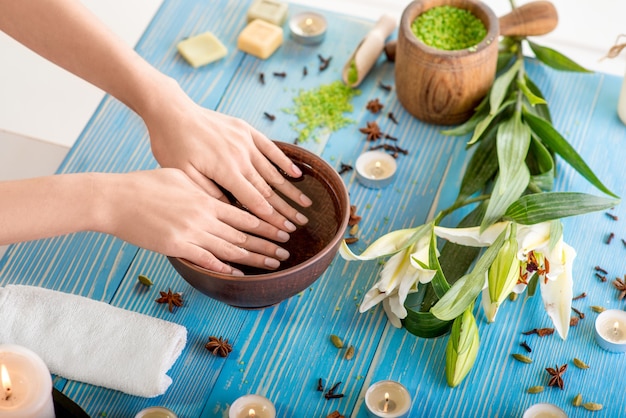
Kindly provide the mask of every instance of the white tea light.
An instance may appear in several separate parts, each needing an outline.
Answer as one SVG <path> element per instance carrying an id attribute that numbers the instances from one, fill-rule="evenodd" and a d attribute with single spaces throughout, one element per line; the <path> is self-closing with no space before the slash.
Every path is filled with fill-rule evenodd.
<path id="1" fill-rule="evenodd" d="M 394 178 L 397 168 L 396 160 L 392 156 L 385 152 L 376 150 L 366 152 L 360 155 L 356 161 L 356 168 L 357 178 L 361 183 L 367 187 L 376 188 L 381 188 L 390 184 Z"/>
<path id="2" fill-rule="evenodd" d="M 177 415 L 172 411 L 167 408 L 163 407 L 150 407 L 140 411 L 134 418 L 177 418 Z"/>
<path id="3" fill-rule="evenodd" d="M 595 322 L 595 335 L 596 341 L 600 347 L 608 351 L 615 352 L 626 352 L 626 311 L 614 309 L 612 310 L 607 310 L 599 314 Z"/>
<path id="4" fill-rule="evenodd" d="M 276 418 L 276 411 L 272 402 L 268 399 L 259 395 L 249 394 L 251 395 L 245 395 L 235 400 L 229 409 L 229 418 Z"/>
<path id="5" fill-rule="evenodd" d="M 369 387 L 365 395 L 365 402 L 369 417 L 393 418 L 406 417 L 411 406 L 411 397 L 407 389 L 401 383 L 390 380 L 384 380 L 376 383 Z"/>
<path id="6" fill-rule="evenodd" d="M 539 403 L 532 406 L 525 411 L 522 418 L 567 418 L 567 414 L 560 408 L 555 405 L 547 403 Z"/>
<path id="7" fill-rule="evenodd" d="M 0 346 L 0 417 L 5 418 L 54 418 L 55 416 L 52 394 L 52 380 L 51 375 L 46 365 L 40 357 L 29 349 L 16 345 L 6 344 Z"/>
<path id="8" fill-rule="evenodd" d="M 306 45 L 315 45 L 321 43 L 324 39 L 327 28 L 327 20 L 320 14 L 312 12 L 303 12 L 295 15 L 289 20 L 289 25 L 291 36 L 296 42 Z"/>

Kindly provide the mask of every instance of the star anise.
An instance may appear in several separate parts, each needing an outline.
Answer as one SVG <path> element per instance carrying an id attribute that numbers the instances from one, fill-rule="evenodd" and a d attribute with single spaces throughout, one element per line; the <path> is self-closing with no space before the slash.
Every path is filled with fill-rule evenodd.
<path id="1" fill-rule="evenodd" d="M 181 293 L 174 293 L 168 288 L 168 292 L 160 291 L 161 298 L 156 299 L 156 303 L 167 303 L 169 311 L 173 312 L 174 305 L 175 306 L 179 307 L 183 306 L 183 301 Z"/>
<path id="2" fill-rule="evenodd" d="M 616 278 L 613 282 L 614 287 L 621 292 L 619 294 L 617 299 L 623 299 L 626 295 L 626 275 L 624 280 L 623 280 L 619 278 Z"/>
<path id="3" fill-rule="evenodd" d="M 564 388 L 563 375 L 567 369 L 567 364 L 564 365 L 559 368 L 558 364 L 555 368 L 546 368 L 546 370 L 551 376 L 547 386 L 556 386 L 563 390 Z"/>
<path id="4" fill-rule="evenodd" d="M 370 112 L 374 114 L 379 113 L 384 106 L 379 100 L 380 99 L 376 98 L 371 100 L 366 104 L 366 109 L 370 111 Z"/>
<path id="5" fill-rule="evenodd" d="M 367 127 L 365 128 L 361 128 L 358 130 L 362 133 L 367 134 L 367 140 L 369 141 L 373 141 L 378 139 L 381 138 L 382 134 L 378 125 L 376 121 L 370 121 L 372 122 L 367 122 Z"/>
<path id="6" fill-rule="evenodd" d="M 205 344 L 205 348 L 210 351 L 214 355 L 223 357 L 227 357 L 228 355 L 233 349 L 231 344 L 229 344 L 228 339 L 224 339 L 221 337 L 210 336 L 209 341 Z"/>

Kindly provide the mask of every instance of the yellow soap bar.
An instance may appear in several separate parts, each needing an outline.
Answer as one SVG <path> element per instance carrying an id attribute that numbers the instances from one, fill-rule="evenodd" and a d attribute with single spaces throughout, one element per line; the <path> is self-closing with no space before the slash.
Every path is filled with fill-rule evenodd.
<path id="1" fill-rule="evenodd" d="M 287 3 L 274 0 L 255 0 L 248 10 L 247 15 L 247 21 L 250 22 L 256 19 L 260 19 L 278 26 L 282 26 L 287 17 L 288 9 Z"/>
<path id="2" fill-rule="evenodd" d="M 188 38 L 178 43 L 177 46 L 178 51 L 185 59 L 189 64 L 195 68 L 211 63 L 224 57 L 228 53 L 226 48 L 211 32 L 206 32 L 201 34 Z"/>
<path id="3" fill-rule="evenodd" d="M 237 47 L 244 52 L 248 53 L 262 59 L 265 59 L 272 55 L 283 42 L 283 32 L 282 28 L 278 26 L 259 19 L 256 19 L 248 24 L 239 35 L 237 42 Z"/>

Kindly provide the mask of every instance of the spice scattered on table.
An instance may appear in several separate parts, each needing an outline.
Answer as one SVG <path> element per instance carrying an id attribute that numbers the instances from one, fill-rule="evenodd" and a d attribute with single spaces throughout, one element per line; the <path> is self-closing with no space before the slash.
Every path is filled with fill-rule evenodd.
<path id="1" fill-rule="evenodd" d="M 606 309 L 604 307 L 595 305 L 590 306 L 590 307 L 593 311 L 597 313 L 601 313 L 605 311 Z"/>
<path id="2" fill-rule="evenodd" d="M 603 409 L 603 405 L 598 403 L 591 402 L 587 402 L 582 405 L 586 410 L 593 411 L 598 411 Z"/>
<path id="3" fill-rule="evenodd" d="M 582 369 L 587 369 L 590 367 L 586 363 L 581 360 L 577 358 L 574 358 L 573 361 L 574 365 L 579 368 Z"/>
<path id="4" fill-rule="evenodd" d="M 375 114 L 380 112 L 384 106 L 379 100 L 378 98 L 374 98 L 376 99 L 369 100 L 367 104 L 366 105 L 366 109 L 370 111 L 371 113 Z"/>
<path id="5" fill-rule="evenodd" d="M 350 345 L 347 350 L 344 357 L 347 360 L 351 360 L 354 358 L 355 352 L 355 347 L 352 345 Z"/>
<path id="6" fill-rule="evenodd" d="M 582 394 L 578 393 L 573 399 L 572 401 L 572 405 L 576 407 L 578 407 L 582 405 Z"/>
<path id="7" fill-rule="evenodd" d="M 260 72 L 259 75 L 259 79 L 260 83 L 264 85 L 265 83 L 265 76 L 263 72 Z"/>
<path id="8" fill-rule="evenodd" d="M 323 380 L 322 378 L 318 378 L 317 389 L 317 391 L 323 392 L 324 390 Z"/>
<path id="9" fill-rule="evenodd" d="M 540 386 L 533 386 L 528 389 L 527 392 L 531 394 L 537 394 L 543 392 L 544 388 L 545 387 L 538 385 Z"/>
<path id="10" fill-rule="evenodd" d="M 338 171 L 339 175 L 341 175 L 349 171 L 353 170 L 353 166 L 342 162 L 341 164 L 340 162 L 340 168 Z"/>
<path id="11" fill-rule="evenodd" d="M 232 345 L 230 344 L 228 339 L 224 339 L 221 337 L 210 336 L 209 341 L 205 344 L 205 348 L 209 351 L 214 355 L 222 357 L 227 357 L 229 353 L 233 351 Z"/>
<path id="12" fill-rule="evenodd" d="M 348 237 L 344 238 L 345 243 L 349 245 L 353 244 L 359 241 L 360 240 L 356 237 Z"/>
<path id="13" fill-rule="evenodd" d="M 486 28 L 482 21 L 474 15 L 471 11 L 457 7 L 444 5 L 431 8 L 418 16 L 411 24 L 411 30 L 419 40 L 432 47 L 443 50 L 459 50 L 472 47 L 480 42 L 486 36 L 487 32 Z"/>
<path id="14" fill-rule="evenodd" d="M 265 112 L 263 113 L 265 117 L 271 121 L 274 121 L 276 118 L 276 116 L 267 112 Z"/>
<path id="15" fill-rule="evenodd" d="M 367 126 L 363 128 L 359 128 L 360 132 L 367 135 L 367 141 L 374 141 L 381 138 L 383 134 L 382 133 L 379 126 L 376 121 L 369 121 L 368 123 L 367 121 Z"/>
<path id="16" fill-rule="evenodd" d="M 335 347 L 339 349 L 344 347 L 342 339 L 338 336 L 334 334 L 331 334 L 330 336 L 330 340 Z"/>
<path id="17" fill-rule="evenodd" d="M 587 296 L 586 292 L 583 292 L 577 296 L 571 299 L 573 300 L 573 301 L 581 299 L 586 297 Z"/>
<path id="18" fill-rule="evenodd" d="M 607 280 L 606 276 L 604 276 L 598 273 L 595 273 L 595 276 L 601 280 L 599 281 L 606 282 Z"/>
<path id="19" fill-rule="evenodd" d="M 344 415 L 341 414 L 336 410 L 327 416 L 327 418 L 345 418 Z"/>
<path id="20" fill-rule="evenodd" d="M 521 346 L 529 353 L 533 352 L 532 351 L 532 348 L 524 341 L 525 342 L 520 343 L 520 347 Z"/>
<path id="21" fill-rule="evenodd" d="M 308 70 L 306 66 L 304 66 L 303 69 L 303 77 L 307 76 L 308 74 Z"/>
<path id="22" fill-rule="evenodd" d="M 562 390 L 564 389 L 564 385 L 563 376 L 567 369 L 567 363 L 559 367 L 558 365 L 554 368 L 547 368 L 545 369 L 548 373 L 550 375 L 550 379 L 547 386 L 553 386 L 558 387 Z"/>
<path id="23" fill-rule="evenodd" d="M 610 245 L 612 241 L 615 236 L 615 235 L 612 231 L 608 236 L 605 242 L 608 245 Z"/>
<path id="24" fill-rule="evenodd" d="M 520 362 L 528 364 L 530 364 L 534 361 L 531 358 L 525 355 L 517 353 L 513 353 L 512 356 L 515 359 Z"/>
<path id="25" fill-rule="evenodd" d="M 594 269 L 599 272 L 605 275 L 609 274 L 608 273 L 606 270 L 599 266 L 595 266 Z"/>
<path id="26" fill-rule="evenodd" d="M 286 72 L 273 72 L 273 75 L 277 77 L 284 78 L 287 76 Z"/>
<path id="27" fill-rule="evenodd" d="M 392 112 L 389 112 L 388 114 L 388 118 L 395 124 L 396 124 L 397 126 L 398 122 L 395 116 Z"/>
<path id="28" fill-rule="evenodd" d="M 577 314 L 580 319 L 584 319 L 585 318 L 585 314 L 576 308 L 572 307 L 571 306 L 572 311 L 573 311 Z"/>
<path id="29" fill-rule="evenodd" d="M 332 56 L 327 57 L 329 58 L 325 58 L 320 54 L 318 54 L 318 57 L 320 61 L 319 70 L 321 72 L 327 69 L 329 66 L 332 59 Z"/>
<path id="30" fill-rule="evenodd" d="M 578 316 L 574 316 L 570 318 L 570 323 L 569 321 L 570 327 L 577 326 L 579 322 L 580 318 Z"/>
<path id="31" fill-rule="evenodd" d="M 357 214 L 357 206 L 355 205 L 351 205 L 350 208 L 350 212 L 348 224 L 350 226 L 352 226 L 357 224 L 361 221 L 362 217 L 358 215 Z"/>
<path id="32" fill-rule="evenodd" d="M 609 212 L 605 212 L 606 215 L 610 218 L 615 221 L 618 221 L 618 216 L 613 214 Z"/>
<path id="33" fill-rule="evenodd" d="M 169 312 L 173 312 L 174 306 L 179 307 L 183 306 L 183 301 L 181 293 L 174 293 L 168 288 L 168 292 L 160 291 L 161 298 L 156 299 L 156 302 L 160 304 L 167 303 L 168 305 Z"/>
<path id="34" fill-rule="evenodd" d="M 151 279 L 145 275 L 141 274 L 138 275 L 138 280 L 141 284 L 146 286 L 149 287 L 153 285 L 153 283 Z"/>
<path id="35" fill-rule="evenodd" d="M 613 282 L 614 287 L 620 292 L 618 295 L 618 299 L 621 300 L 626 296 L 626 275 L 623 281 L 621 278 L 616 278 Z"/>
<path id="36" fill-rule="evenodd" d="M 528 335 L 536 334 L 540 337 L 551 335 L 554 333 L 554 328 L 540 328 L 538 329 L 537 328 L 524 332 L 521 334 Z"/>
<path id="37" fill-rule="evenodd" d="M 335 392 L 341 384 L 342 382 L 340 381 L 332 386 L 324 395 L 324 396 L 327 400 L 330 399 L 334 399 L 341 398 L 345 395 L 340 393 L 335 393 Z"/>
<path id="38" fill-rule="evenodd" d="M 379 87 L 388 92 L 390 92 L 392 89 L 391 85 L 385 84 L 381 82 L 379 83 Z"/>

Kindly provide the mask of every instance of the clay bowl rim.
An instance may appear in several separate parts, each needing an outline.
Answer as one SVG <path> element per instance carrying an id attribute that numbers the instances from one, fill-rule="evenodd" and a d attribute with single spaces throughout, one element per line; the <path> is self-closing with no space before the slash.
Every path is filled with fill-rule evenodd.
<path id="1" fill-rule="evenodd" d="M 499 20 L 494 11 L 486 4 L 481 1 L 461 0 L 428 0 L 433 3 L 430 7 L 424 8 L 420 13 L 416 13 L 416 9 L 421 7 L 428 1 L 422 0 L 415 0 L 407 5 L 402 14 L 400 24 L 400 35 L 412 45 L 429 54 L 451 57 L 463 57 L 478 54 L 487 49 L 495 43 L 497 46 L 499 37 Z M 411 28 L 412 22 L 422 13 L 435 7 L 446 5 L 452 6 L 469 10 L 487 26 L 487 33 L 483 39 L 476 45 L 476 49 L 471 51 L 467 48 L 456 50 L 444 50 L 433 47 L 426 44 L 415 36 Z M 487 23 L 475 12 L 477 10 L 484 14 L 487 20 Z"/>
<path id="2" fill-rule="evenodd" d="M 188 267 L 204 275 L 223 280 L 240 282 L 265 281 L 296 273 L 307 268 L 321 259 L 326 255 L 344 239 L 344 234 L 349 222 L 350 206 L 349 194 L 342 178 L 332 166 L 321 157 L 304 148 L 285 142 L 273 141 L 291 160 L 292 158 L 288 151 L 293 150 L 304 153 L 307 157 L 315 159 L 327 168 L 329 173 L 341 187 L 340 188 L 343 193 L 336 193 L 345 195 L 346 204 L 343 209 L 345 213 L 336 233 L 326 246 L 325 246 L 312 257 L 299 264 L 286 269 L 271 271 L 264 273 L 240 276 L 229 274 L 220 273 L 206 269 L 180 257 L 169 257 L 178 261 Z M 329 186 L 332 182 L 327 177 L 322 177 Z M 295 161 L 296 162 L 309 165 L 305 160 Z M 337 204 L 341 207 L 341 201 Z"/>

